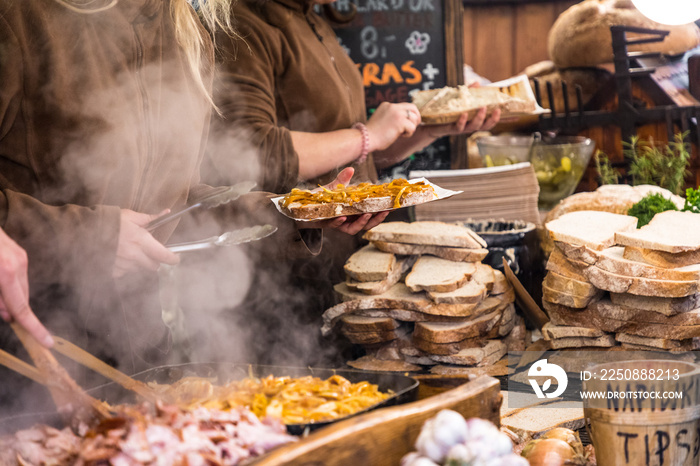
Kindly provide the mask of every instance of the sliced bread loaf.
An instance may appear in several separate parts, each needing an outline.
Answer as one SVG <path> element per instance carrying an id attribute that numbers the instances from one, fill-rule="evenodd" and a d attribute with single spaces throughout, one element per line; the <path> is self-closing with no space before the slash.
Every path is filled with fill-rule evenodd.
<path id="1" fill-rule="evenodd" d="M 501 271 L 496 269 L 492 269 L 494 280 L 492 287 L 490 291 L 490 295 L 497 295 L 505 293 L 513 289 L 506 277 Z"/>
<path id="2" fill-rule="evenodd" d="M 445 356 L 437 355 L 430 355 L 431 359 L 441 363 L 454 364 L 469 366 L 484 366 L 494 364 L 504 356 L 507 350 L 505 343 L 500 340 L 488 340 L 482 348 L 470 348 L 464 349 L 455 354 Z"/>
<path id="3" fill-rule="evenodd" d="M 675 268 L 692 266 L 700 264 L 700 250 L 677 253 L 672 253 L 643 248 L 639 248 L 631 246 L 624 247 L 623 257 L 630 260 L 645 263 L 659 267 L 672 269 Z"/>
<path id="4" fill-rule="evenodd" d="M 565 326 L 555 325 L 548 321 L 541 330 L 544 338 L 546 340 L 577 337 L 590 338 L 598 338 L 607 334 L 601 330 L 583 327 Z"/>
<path id="5" fill-rule="evenodd" d="M 405 283 L 408 288 L 415 292 L 423 291 L 440 292 L 450 292 L 459 288 L 467 282 L 476 271 L 476 264 L 468 262 L 455 262 L 429 255 L 419 257 L 408 274 L 405 279 Z"/>
<path id="6" fill-rule="evenodd" d="M 583 273 L 583 266 L 588 266 L 589 264 L 578 261 L 573 262 L 571 259 L 567 258 L 559 247 L 555 247 L 552 251 L 547 261 L 546 268 L 548 271 L 555 272 L 562 276 L 580 281 L 586 282 L 587 279 Z M 568 243 L 555 242 L 557 246 L 566 244 Z"/>
<path id="7" fill-rule="evenodd" d="M 386 372 L 414 372 L 422 370 L 422 367 L 405 361 L 397 360 L 380 360 L 373 356 L 363 356 L 355 360 L 353 360 L 346 362 L 349 366 L 359 370 Z"/>
<path id="8" fill-rule="evenodd" d="M 653 323 L 638 321 L 630 321 L 626 315 L 624 320 L 614 319 L 595 303 L 584 310 L 575 309 L 546 301 L 542 302 L 551 322 L 555 325 L 568 325 L 600 329 L 607 332 L 632 334 L 645 337 L 674 339 L 682 340 L 700 336 L 700 325 L 688 325 L 678 326 L 667 321 L 663 323 Z M 656 313 L 649 313 L 645 311 L 638 311 L 642 313 L 653 314 L 658 317 L 663 317 Z M 674 317 L 684 316 L 688 314 L 680 314 Z"/>
<path id="9" fill-rule="evenodd" d="M 416 338 L 414 334 L 412 341 L 413 345 L 418 349 L 430 357 L 432 355 L 449 355 L 457 353 L 468 348 L 479 348 L 483 346 L 484 340 L 480 338 L 471 338 L 462 340 L 457 342 L 445 343 L 437 343 L 430 341 Z"/>
<path id="10" fill-rule="evenodd" d="M 472 304 L 481 302 L 486 297 L 488 293 L 486 286 L 473 280 L 470 280 L 459 288 L 453 291 L 445 292 L 438 292 L 428 291 L 427 295 L 434 303 L 455 304 Z"/>
<path id="11" fill-rule="evenodd" d="M 593 302 L 601 298 L 603 294 L 602 290 L 597 290 L 591 294 L 582 296 L 575 295 L 552 289 L 545 285 L 542 286 L 543 295 L 543 300 L 574 308 L 584 308 L 589 305 L 589 303 Z"/>
<path id="12" fill-rule="evenodd" d="M 658 349 L 682 351 L 690 351 L 697 350 L 700 343 L 700 337 L 693 338 L 688 340 L 674 340 L 662 338 L 653 338 L 643 337 L 621 333 L 617 333 L 615 337 L 618 342 L 625 344 L 643 346 Z"/>
<path id="13" fill-rule="evenodd" d="M 599 337 L 566 337 L 548 340 L 551 349 L 579 348 L 586 347 L 594 348 L 597 347 L 611 347 L 616 346 L 615 336 L 611 334 L 605 334 Z"/>
<path id="14" fill-rule="evenodd" d="M 372 243 L 378 250 L 401 255 L 423 255 L 428 254 L 448 260 L 470 262 L 481 262 L 488 254 L 488 249 L 484 248 L 473 249 L 431 245 L 425 244 L 396 243 L 383 241 L 372 241 Z"/>
<path id="15" fill-rule="evenodd" d="M 589 282 L 566 277 L 550 270 L 546 275 L 543 284 L 552 290 L 572 295 L 586 297 L 594 296 L 599 290 Z"/>
<path id="16" fill-rule="evenodd" d="M 670 280 L 700 280 L 700 264 L 685 267 L 673 268 L 664 268 L 651 265 L 647 263 L 625 258 L 624 252 L 626 248 L 617 246 L 598 251 L 593 250 L 584 246 L 569 245 L 565 243 L 557 243 L 557 247 L 563 252 L 566 257 L 572 260 L 582 261 L 590 265 L 594 265 L 606 271 L 620 275 L 646 278 Z"/>
<path id="17" fill-rule="evenodd" d="M 436 303 L 428 299 L 425 293 L 413 293 L 403 283 L 399 282 L 392 287 L 386 292 L 379 295 L 370 296 L 350 290 L 344 282 L 334 286 L 335 291 L 343 301 L 349 301 L 347 309 L 357 310 L 362 309 L 385 309 L 390 308 L 411 310 L 436 315 L 470 317 L 479 303 L 456 304 L 442 303 Z"/>
<path id="18" fill-rule="evenodd" d="M 416 256 L 402 256 L 401 258 L 397 258 L 396 266 L 392 267 L 386 278 L 380 281 L 357 281 L 350 279 L 346 280 L 346 283 L 349 289 L 371 295 L 381 294 L 387 291 L 401 279 L 404 275 L 412 266 L 416 259 Z"/>
<path id="19" fill-rule="evenodd" d="M 360 282 L 375 282 L 385 280 L 397 266 L 397 261 L 394 254 L 384 252 L 377 249 L 371 244 L 363 247 L 356 251 L 349 257 L 344 266 L 345 273 L 350 279 Z"/>
<path id="20" fill-rule="evenodd" d="M 416 322 L 413 335 L 416 338 L 437 343 L 449 343 L 481 337 L 488 333 L 500 320 L 504 309 L 502 307 L 492 312 L 473 319 L 466 320 L 462 322 L 449 323 L 427 322 Z"/>
<path id="21" fill-rule="evenodd" d="M 624 276 L 606 271 L 596 266 L 589 266 L 584 270 L 584 274 L 592 284 L 598 288 L 612 292 L 619 293 L 627 293 L 646 296 L 667 297 L 683 297 L 697 293 L 700 289 L 700 281 L 696 280 L 685 281 L 677 280 L 667 280 L 637 277 Z"/>
<path id="22" fill-rule="evenodd" d="M 683 298 L 676 298 L 654 297 L 635 295 L 627 293 L 610 293 L 610 299 L 613 304 L 632 309 L 649 311 L 658 313 L 667 316 L 671 316 L 693 310 L 700 307 L 700 294 L 696 293 Z"/>
<path id="23" fill-rule="evenodd" d="M 577 245 L 584 245 L 595 250 L 600 250 L 614 245 L 616 233 L 636 229 L 637 221 L 635 217 L 598 211 L 576 211 L 565 214 L 558 218 L 549 222 L 545 226 L 551 239 Z"/>
<path id="24" fill-rule="evenodd" d="M 410 223 L 404 222 L 385 222 L 378 225 L 364 234 L 363 238 L 369 241 L 378 241 L 427 245 L 432 245 L 461 248 L 482 249 L 487 247 L 486 242 L 470 229 L 461 225 L 434 221 L 419 221 Z"/>
<path id="25" fill-rule="evenodd" d="M 673 253 L 679 253 L 700 250 L 700 215 L 685 211 L 665 211 L 655 215 L 648 224 L 637 230 L 615 232 L 615 239 L 618 244 Z"/>
<path id="26" fill-rule="evenodd" d="M 355 315 L 347 315 L 341 317 L 342 327 L 348 331 L 357 333 L 379 331 L 388 331 L 393 330 L 399 327 L 399 322 L 394 319 L 387 317 L 371 317 Z"/>

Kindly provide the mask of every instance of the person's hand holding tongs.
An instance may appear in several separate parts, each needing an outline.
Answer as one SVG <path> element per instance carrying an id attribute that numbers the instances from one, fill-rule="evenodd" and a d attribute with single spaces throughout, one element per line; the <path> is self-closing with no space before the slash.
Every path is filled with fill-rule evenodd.
<path id="1" fill-rule="evenodd" d="M 151 232 L 161 226 L 197 209 L 208 209 L 234 201 L 254 188 L 256 184 L 251 181 L 245 181 L 231 186 L 218 187 L 208 191 L 185 206 L 172 212 L 168 210 L 156 215 L 150 215 L 126 209 L 121 209 L 121 219 L 119 239 L 113 273 L 113 277 L 121 277 L 134 270 L 138 269 L 157 270 L 161 264 L 176 265 L 179 261 L 179 256 L 152 236 Z"/>

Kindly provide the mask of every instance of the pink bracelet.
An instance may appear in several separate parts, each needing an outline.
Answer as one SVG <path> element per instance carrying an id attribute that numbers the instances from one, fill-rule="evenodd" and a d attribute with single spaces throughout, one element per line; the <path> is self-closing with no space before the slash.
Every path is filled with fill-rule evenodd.
<path id="1" fill-rule="evenodd" d="M 352 129 L 358 129 L 362 134 L 362 148 L 360 156 L 356 159 L 355 163 L 361 163 L 365 162 L 369 152 L 369 143 L 370 145 L 369 137 L 369 133 L 366 127 L 363 123 L 358 122 L 352 125 Z"/>

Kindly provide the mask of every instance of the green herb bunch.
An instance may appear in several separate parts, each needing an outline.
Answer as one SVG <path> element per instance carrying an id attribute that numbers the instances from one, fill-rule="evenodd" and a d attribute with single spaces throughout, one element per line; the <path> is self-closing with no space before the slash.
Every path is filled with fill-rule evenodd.
<path id="1" fill-rule="evenodd" d="M 620 177 L 620 172 L 613 167 L 608 157 L 601 151 L 597 150 L 594 156 L 595 158 L 596 169 L 600 180 L 601 185 L 618 184 Z"/>
<path id="2" fill-rule="evenodd" d="M 670 200 L 666 198 L 660 193 L 656 193 L 654 194 L 649 194 L 636 203 L 628 210 L 627 214 L 638 218 L 637 229 L 649 223 L 655 214 L 669 210 L 678 210 L 677 206 Z"/>
<path id="3" fill-rule="evenodd" d="M 679 210 L 677 207 L 674 202 L 666 198 L 660 193 L 649 194 L 636 203 L 628 210 L 627 214 L 638 219 L 637 229 L 649 223 L 655 214 L 669 210 Z M 687 188 L 686 191 L 686 196 L 683 208 L 680 210 L 695 213 L 700 213 L 700 189 Z"/>
<path id="4" fill-rule="evenodd" d="M 685 179 L 689 172 L 687 168 L 689 164 L 690 154 L 688 145 L 685 141 L 688 132 L 681 134 L 676 134 L 673 141 L 659 147 L 652 140 L 642 141 L 636 136 L 632 137 L 629 143 L 623 142 L 626 149 L 622 151 L 630 161 L 629 173 L 632 177 L 632 185 L 649 184 L 659 186 L 668 190 L 677 195 L 681 193 L 685 184 Z"/>

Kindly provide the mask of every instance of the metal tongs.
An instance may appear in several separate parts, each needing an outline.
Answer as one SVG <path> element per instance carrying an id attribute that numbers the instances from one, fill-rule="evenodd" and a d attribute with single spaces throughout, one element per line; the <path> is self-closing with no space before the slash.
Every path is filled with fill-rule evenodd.
<path id="1" fill-rule="evenodd" d="M 259 240 L 271 235 L 277 231 L 277 227 L 269 224 L 259 225 L 227 232 L 220 235 L 196 241 L 171 244 L 166 246 L 170 251 L 178 253 L 206 249 L 214 247 L 222 247 L 245 243 Z"/>
<path id="2" fill-rule="evenodd" d="M 186 213 L 200 208 L 204 208 L 208 209 L 231 202 L 237 199 L 242 195 L 251 191 L 257 184 L 252 181 L 244 181 L 231 186 L 226 186 L 215 188 L 186 206 L 174 211 L 156 218 L 146 225 L 147 231 L 152 231 L 158 227 L 178 218 Z"/>

